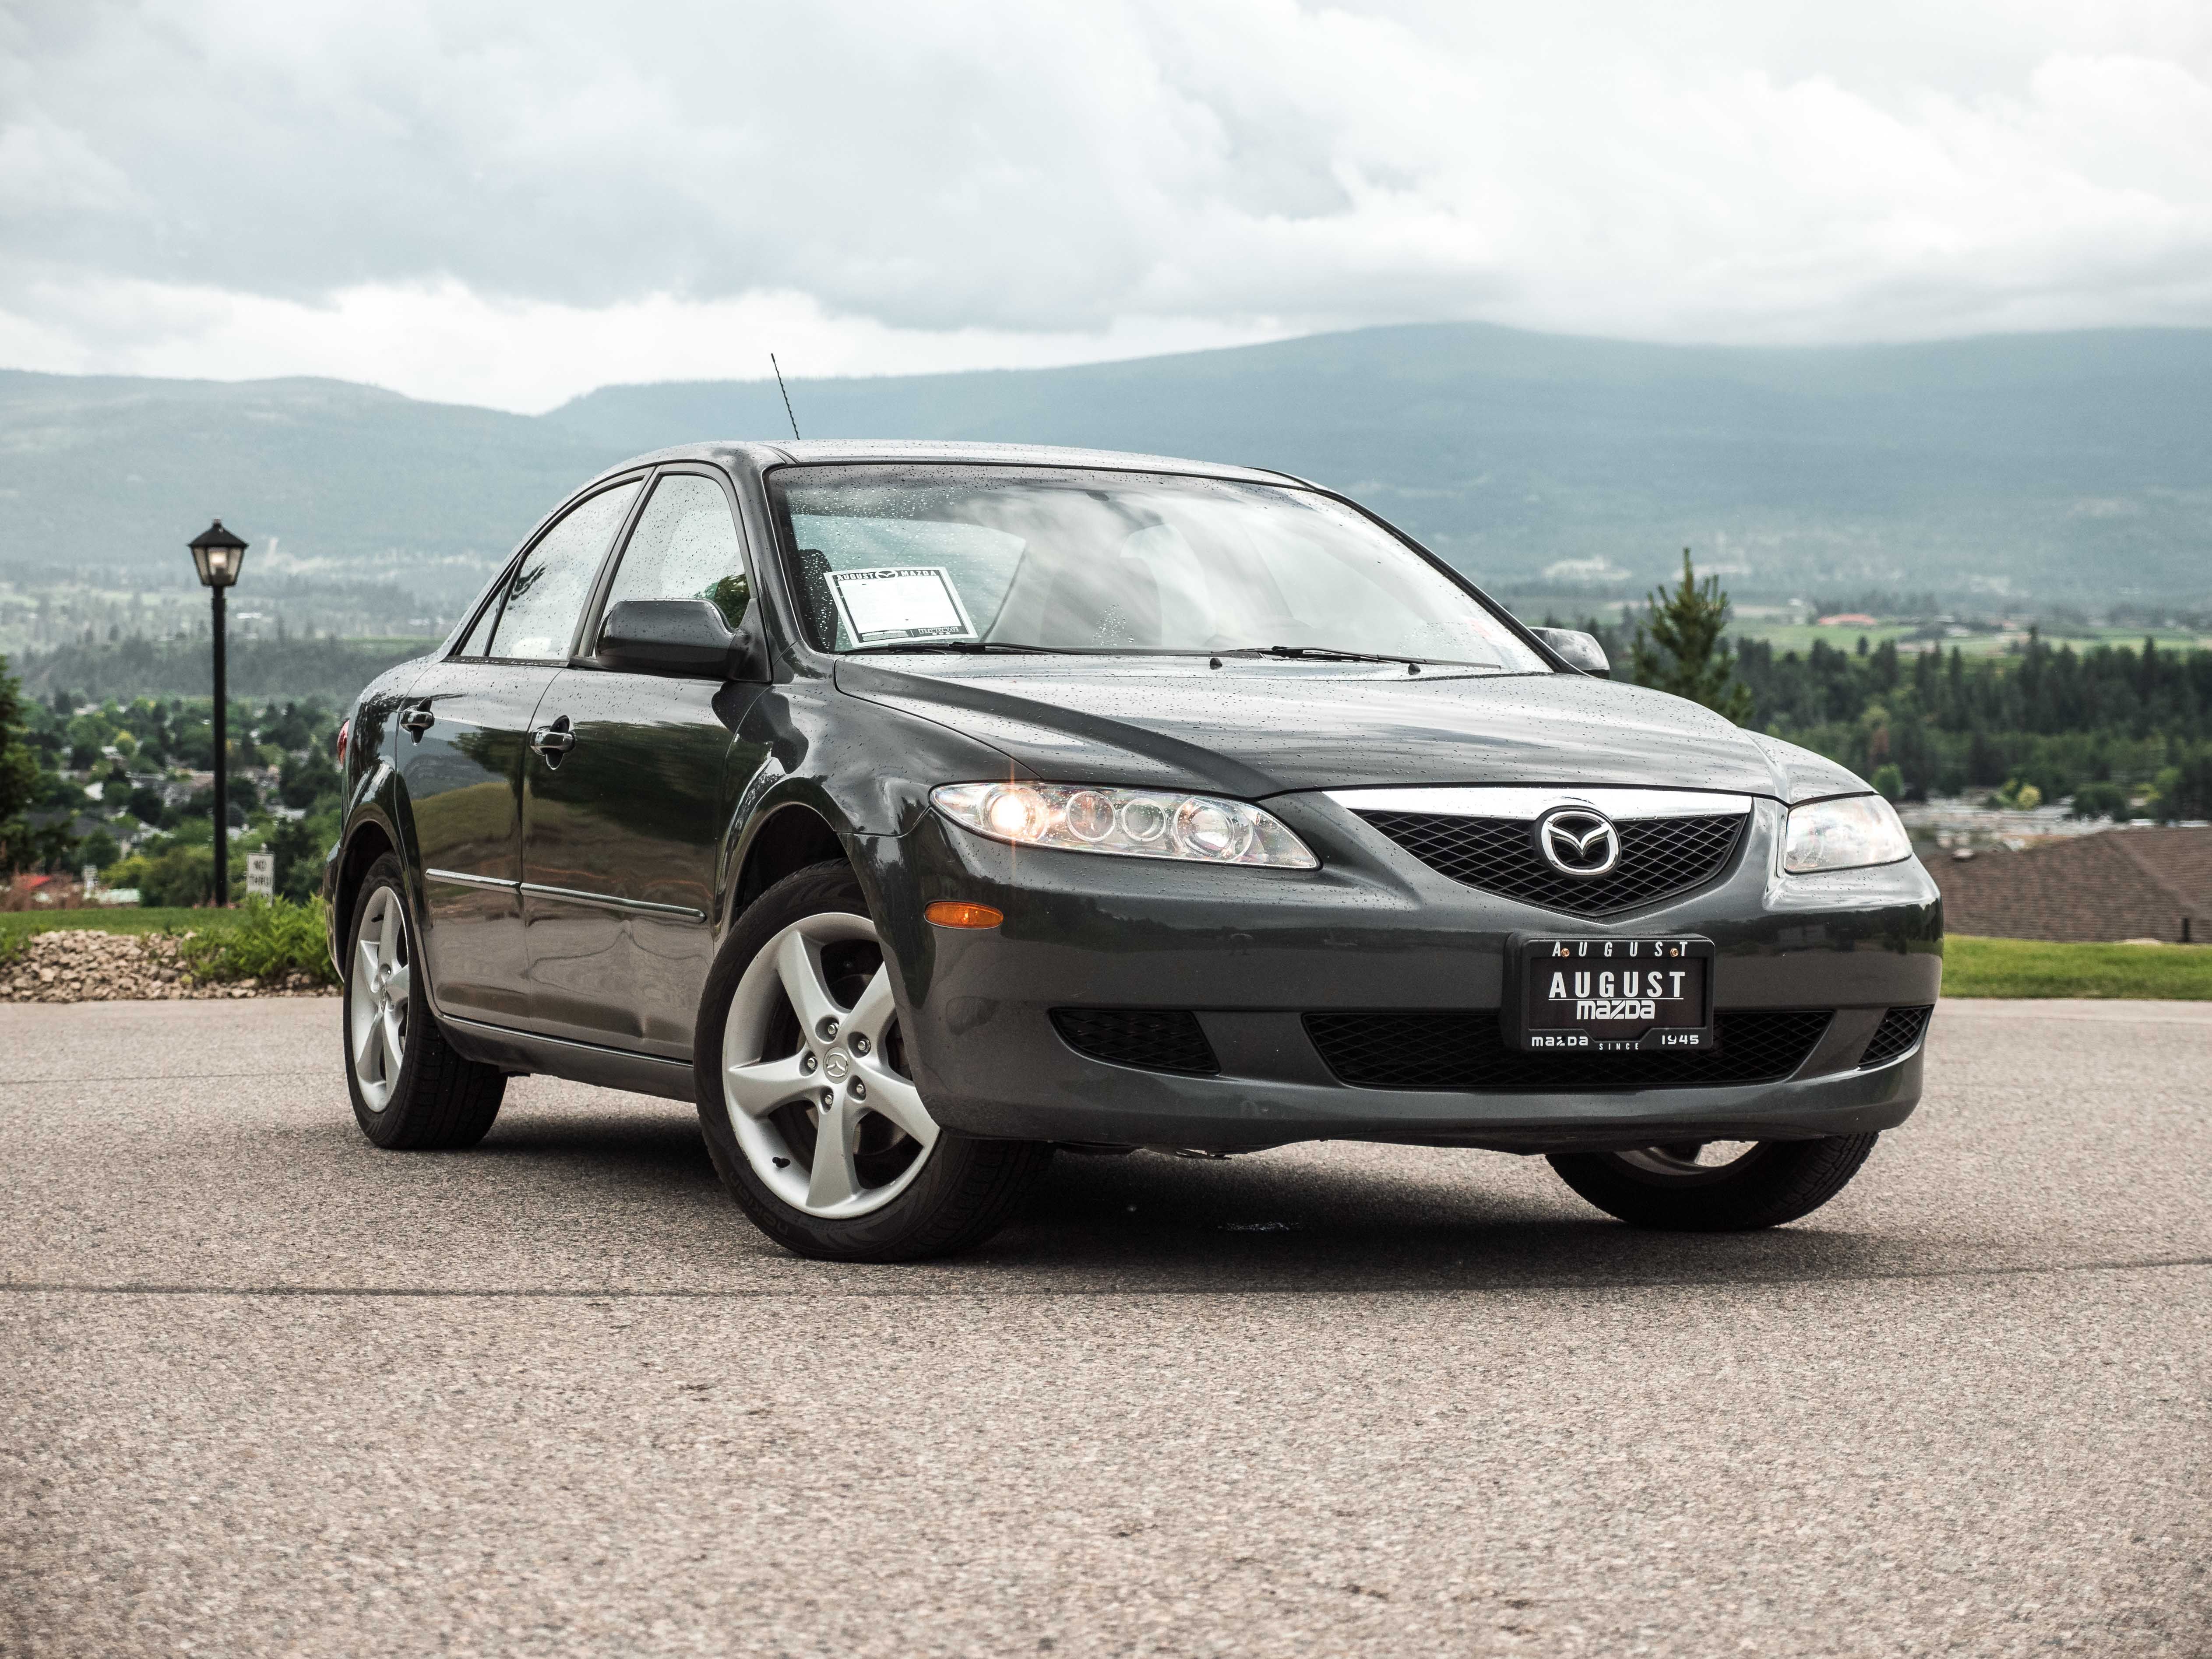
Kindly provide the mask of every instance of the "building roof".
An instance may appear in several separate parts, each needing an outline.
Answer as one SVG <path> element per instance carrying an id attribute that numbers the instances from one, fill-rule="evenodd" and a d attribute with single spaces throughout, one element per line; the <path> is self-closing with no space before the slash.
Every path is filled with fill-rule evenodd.
<path id="1" fill-rule="evenodd" d="M 2142 938 L 2212 944 L 2212 827 L 2114 830 L 2048 843 L 2018 853 L 2002 851 L 1978 854 L 1970 860 L 1937 858 L 1927 866 L 1943 893 L 1946 931 L 1966 934 L 2058 940 L 2110 940 Z"/>

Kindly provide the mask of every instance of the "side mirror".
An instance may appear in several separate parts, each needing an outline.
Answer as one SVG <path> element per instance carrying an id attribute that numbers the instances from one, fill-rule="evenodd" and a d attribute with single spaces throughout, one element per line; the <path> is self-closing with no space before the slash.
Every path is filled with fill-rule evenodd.
<path id="1" fill-rule="evenodd" d="M 699 678 L 755 680 L 766 678 L 757 642 L 750 633 L 729 629 L 718 606 L 705 599 L 621 600 L 609 611 L 600 629 L 598 656 L 610 666 L 629 671 Z"/>
<path id="2" fill-rule="evenodd" d="M 1529 631 L 1571 667 L 1585 674 L 1602 678 L 1609 676 L 1609 661 L 1597 638 L 1584 631 L 1538 626 Z"/>

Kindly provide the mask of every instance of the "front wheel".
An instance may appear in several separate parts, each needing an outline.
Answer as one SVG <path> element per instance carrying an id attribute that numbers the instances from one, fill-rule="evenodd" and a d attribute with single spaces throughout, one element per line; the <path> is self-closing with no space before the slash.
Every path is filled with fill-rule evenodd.
<path id="1" fill-rule="evenodd" d="M 1548 1161 L 1567 1185 L 1595 1206 L 1635 1226 L 1675 1231 L 1722 1231 L 1763 1229 L 1796 1220 L 1827 1202 L 1850 1182 L 1869 1155 L 1879 1137 L 1869 1133 L 1797 1141 L 1735 1142 L 1680 1142 L 1619 1152 L 1553 1155 Z"/>
<path id="2" fill-rule="evenodd" d="M 719 1176 L 761 1231 L 795 1254 L 820 1259 L 885 1262 L 942 1255 L 979 1243 L 1006 1222 L 1050 1160 L 1048 1145 L 972 1139 L 944 1132 L 929 1114 L 910 1075 L 905 1041 L 877 931 L 853 872 L 841 862 L 814 865 L 777 883 L 745 910 L 724 946 L 702 999 L 694 1061 L 702 1131 Z"/>

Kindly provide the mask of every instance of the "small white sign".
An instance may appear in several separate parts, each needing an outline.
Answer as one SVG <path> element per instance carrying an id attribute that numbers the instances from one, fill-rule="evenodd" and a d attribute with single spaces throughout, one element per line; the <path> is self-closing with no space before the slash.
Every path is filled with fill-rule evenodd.
<path id="1" fill-rule="evenodd" d="M 249 852 L 246 859 L 246 888 L 248 895 L 273 897 L 275 862 L 273 853 L 265 852 Z"/>
<path id="2" fill-rule="evenodd" d="M 906 640 L 924 641 L 974 640 L 976 633 L 946 569 L 942 567 L 900 567 L 832 571 L 826 573 L 841 619 L 850 639 L 856 645 Z"/>

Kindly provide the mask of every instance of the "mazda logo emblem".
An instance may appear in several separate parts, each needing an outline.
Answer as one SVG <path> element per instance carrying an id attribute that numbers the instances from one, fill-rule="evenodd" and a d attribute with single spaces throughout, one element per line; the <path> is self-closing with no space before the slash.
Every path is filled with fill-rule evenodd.
<path id="1" fill-rule="evenodd" d="M 1546 813 L 1534 825 L 1538 851 L 1553 867 L 1567 875 L 1594 878 L 1608 872 L 1618 864 L 1621 850 L 1619 835 L 1612 821 L 1591 808 L 1560 807 Z"/>

